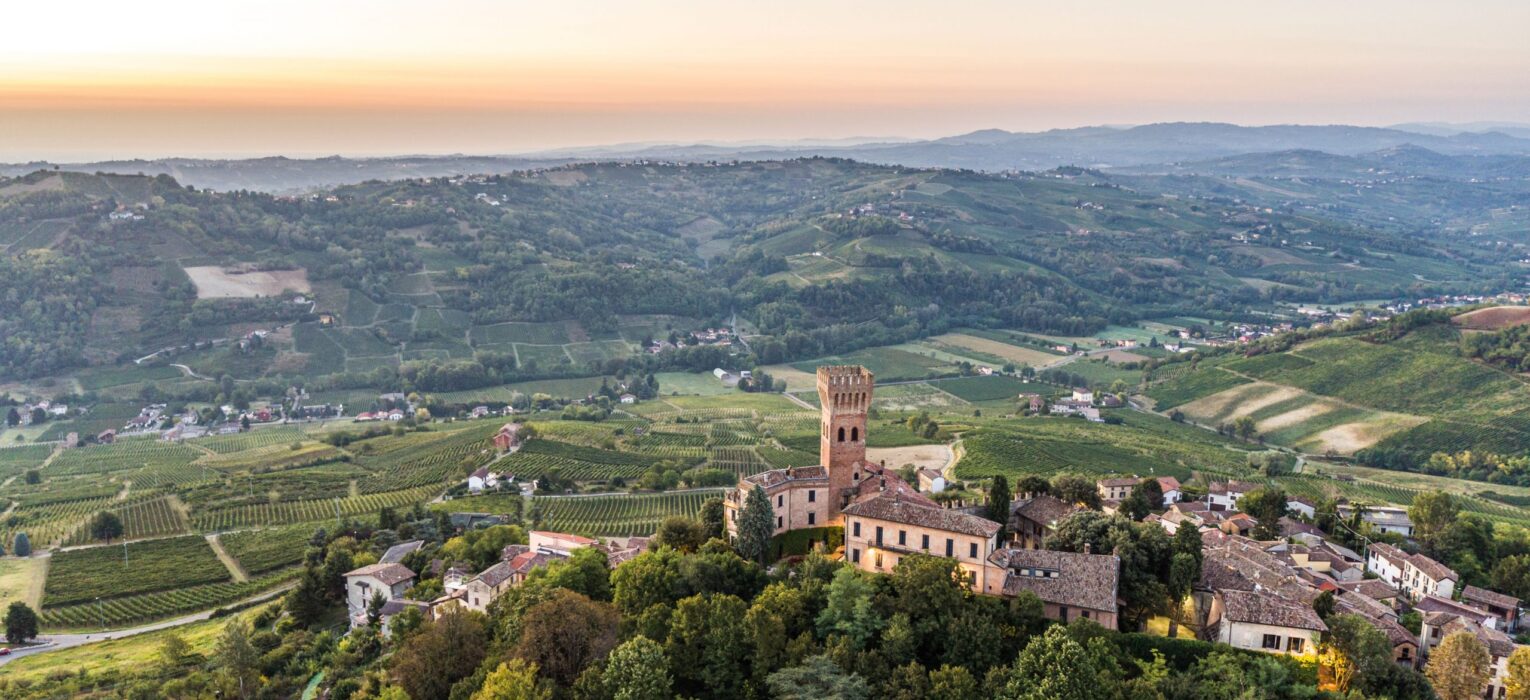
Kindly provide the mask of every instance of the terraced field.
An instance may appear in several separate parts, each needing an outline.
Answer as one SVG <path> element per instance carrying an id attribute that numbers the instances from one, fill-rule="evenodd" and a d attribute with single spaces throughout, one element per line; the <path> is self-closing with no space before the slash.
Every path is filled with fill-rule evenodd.
<path id="1" fill-rule="evenodd" d="M 1427 418 L 1356 407 L 1292 387 L 1253 381 L 1180 405 L 1179 410 L 1192 421 L 1211 426 L 1227 424 L 1246 416 L 1256 421 L 1256 430 L 1270 442 L 1294 447 L 1310 453 L 1352 454 L 1356 451 L 1375 444 L 1390 435 L 1424 423 Z"/>
<path id="2" fill-rule="evenodd" d="M 216 607 L 225 606 L 256 595 L 291 579 L 294 572 L 282 572 L 244 582 L 226 581 L 103 600 L 99 603 L 93 602 L 47 607 L 41 611 L 40 621 L 43 628 L 53 630 L 116 628 L 138 625 Z"/>

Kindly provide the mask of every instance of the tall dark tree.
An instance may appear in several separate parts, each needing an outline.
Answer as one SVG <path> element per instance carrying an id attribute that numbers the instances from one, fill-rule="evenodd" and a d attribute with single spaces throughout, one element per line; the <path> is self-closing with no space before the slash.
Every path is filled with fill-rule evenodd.
<path id="1" fill-rule="evenodd" d="M 1252 490 L 1237 501 L 1239 509 L 1256 519 L 1257 523 L 1252 533 L 1255 540 L 1272 540 L 1280 538 L 1281 530 L 1279 520 L 1287 514 L 1287 496 L 1283 490 L 1273 487 Z"/>
<path id="2" fill-rule="evenodd" d="M 1011 503 L 1013 499 L 1007 479 L 1004 475 L 1000 474 L 994 476 L 988 492 L 987 515 L 988 519 L 1001 524 L 1001 529 L 998 540 L 1004 541 L 1003 526 L 1009 522 Z"/>
<path id="3" fill-rule="evenodd" d="M 37 636 L 39 629 L 38 615 L 28 605 L 20 601 L 15 601 L 9 605 L 4 619 L 6 640 L 12 644 L 20 644 Z"/>
<path id="4" fill-rule="evenodd" d="M 762 487 L 756 485 L 749 493 L 739 515 L 737 539 L 735 546 L 741 556 L 748 560 L 761 564 L 766 564 L 775 527 L 773 509 Z"/>
<path id="5" fill-rule="evenodd" d="M 93 539 L 106 541 L 108 542 L 122 536 L 124 532 L 124 527 L 122 521 L 116 514 L 109 511 L 101 511 L 90 520 L 89 530 Z"/>
<path id="6" fill-rule="evenodd" d="M 723 539 L 726 535 L 725 510 L 722 498 L 713 497 L 708 499 L 703 503 L 700 513 L 700 517 L 703 527 L 703 534 L 708 539 Z"/>
<path id="7" fill-rule="evenodd" d="M 406 691 L 413 700 L 446 700 L 456 682 L 473 674 L 486 654 L 487 637 L 484 616 L 473 611 L 453 611 L 430 623 L 403 643 L 390 660 L 390 670 L 394 681 Z"/>

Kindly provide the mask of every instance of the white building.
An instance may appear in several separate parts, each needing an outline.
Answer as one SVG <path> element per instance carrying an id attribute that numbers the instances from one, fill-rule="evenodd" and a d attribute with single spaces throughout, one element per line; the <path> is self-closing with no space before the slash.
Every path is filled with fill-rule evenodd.
<path id="1" fill-rule="evenodd" d="M 559 556 L 568 557 L 575 550 L 600 544 L 597 540 L 570 534 L 545 531 L 531 531 L 529 538 L 529 544 L 532 551 Z"/>
<path id="2" fill-rule="evenodd" d="M 1289 512 L 1300 514 L 1310 519 L 1315 518 L 1316 510 L 1316 505 L 1308 499 L 1301 497 L 1288 497 L 1286 506 Z"/>
<path id="3" fill-rule="evenodd" d="M 1232 481 L 1211 484 L 1208 490 L 1207 502 L 1213 509 L 1222 510 L 1236 510 L 1238 501 L 1246 494 L 1256 489 L 1259 485 Z"/>
<path id="4" fill-rule="evenodd" d="M 378 563 L 355 569 L 345 574 L 348 612 L 354 627 L 358 622 L 365 624 L 367 607 L 374 596 L 380 592 L 386 601 L 400 598 L 414 583 L 416 576 L 414 572 L 400 564 L 394 563 Z"/>
<path id="5" fill-rule="evenodd" d="M 1374 543 L 1367 549 L 1366 570 L 1399 589 L 1413 602 L 1430 595 L 1446 599 L 1452 598 L 1459 574 L 1429 557 L 1419 554 L 1410 554 L 1384 543 Z"/>
<path id="6" fill-rule="evenodd" d="M 1311 607 L 1299 604 L 1267 591 L 1254 592 L 1227 590 L 1216 597 L 1222 602 L 1220 617 L 1216 640 L 1241 649 L 1302 656 L 1315 655 L 1322 635 L 1328 628 Z"/>
<path id="7" fill-rule="evenodd" d="M 918 471 L 918 481 L 920 490 L 927 493 L 938 493 L 944 491 L 947 485 L 946 479 L 938 469 L 928 468 L 923 468 Z"/>

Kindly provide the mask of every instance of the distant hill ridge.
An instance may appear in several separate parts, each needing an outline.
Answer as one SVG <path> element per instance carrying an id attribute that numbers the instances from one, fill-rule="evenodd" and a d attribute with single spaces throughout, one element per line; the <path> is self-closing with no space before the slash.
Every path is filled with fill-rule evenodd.
<path id="1" fill-rule="evenodd" d="M 0 165 L 0 175 L 17 175 L 57 167 L 85 172 L 168 174 L 191 186 L 221 190 L 245 189 L 274 192 L 303 191 L 379 179 L 388 180 L 470 174 L 496 174 L 576 162 L 646 159 L 693 161 L 724 160 L 769 160 L 811 156 L 841 157 L 881 164 L 920 167 L 964 168 L 983 171 L 1044 170 L 1063 165 L 1123 168 L 1153 164 L 1192 163 L 1240 155 L 1294 151 L 1316 151 L 1339 156 L 1356 156 L 1411 146 L 1447 156 L 1530 156 L 1530 130 L 1509 126 L 1503 131 L 1460 131 L 1453 133 L 1442 127 L 1406 129 L 1341 125 L 1294 125 L 1248 126 L 1209 122 L 1171 122 L 1128 127 L 1094 126 L 1033 132 L 987 129 L 937 139 L 908 141 L 894 139 L 866 142 L 810 141 L 776 145 L 685 144 L 631 144 L 502 155 L 463 155 L 296 159 L 277 156 L 246 159 L 163 158 L 71 163 L 36 162 Z"/>

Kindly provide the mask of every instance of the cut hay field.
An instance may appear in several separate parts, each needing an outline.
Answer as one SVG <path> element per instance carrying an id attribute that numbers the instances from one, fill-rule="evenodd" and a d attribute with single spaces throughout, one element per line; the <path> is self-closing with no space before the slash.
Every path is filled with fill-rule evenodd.
<path id="1" fill-rule="evenodd" d="M 982 337 L 959 333 L 950 333 L 931 337 L 929 340 L 963 349 L 997 357 L 1019 365 L 1037 366 L 1047 364 L 1058 359 L 1057 355 L 1030 348 Z"/>
<path id="2" fill-rule="evenodd" d="M 1530 307 L 1524 306 L 1500 306 L 1480 309 L 1455 316 L 1452 320 L 1456 325 L 1464 329 L 1490 331 L 1530 323 Z"/>
<path id="3" fill-rule="evenodd" d="M 1333 453 L 1347 455 L 1375 444 L 1393 434 L 1427 422 L 1425 417 L 1356 407 L 1292 387 L 1262 382 L 1244 384 L 1183 404 L 1178 409 L 1192 421 L 1209 426 L 1218 426 L 1246 416 L 1255 420 L 1256 431 L 1273 443 L 1291 446 L 1313 454 Z"/>
<path id="4" fill-rule="evenodd" d="M 242 298 L 279 296 L 283 291 L 308 292 L 311 290 L 305 269 L 287 270 L 251 271 L 246 272 L 218 266 L 198 266 L 183 268 L 196 288 L 198 298 Z"/>

